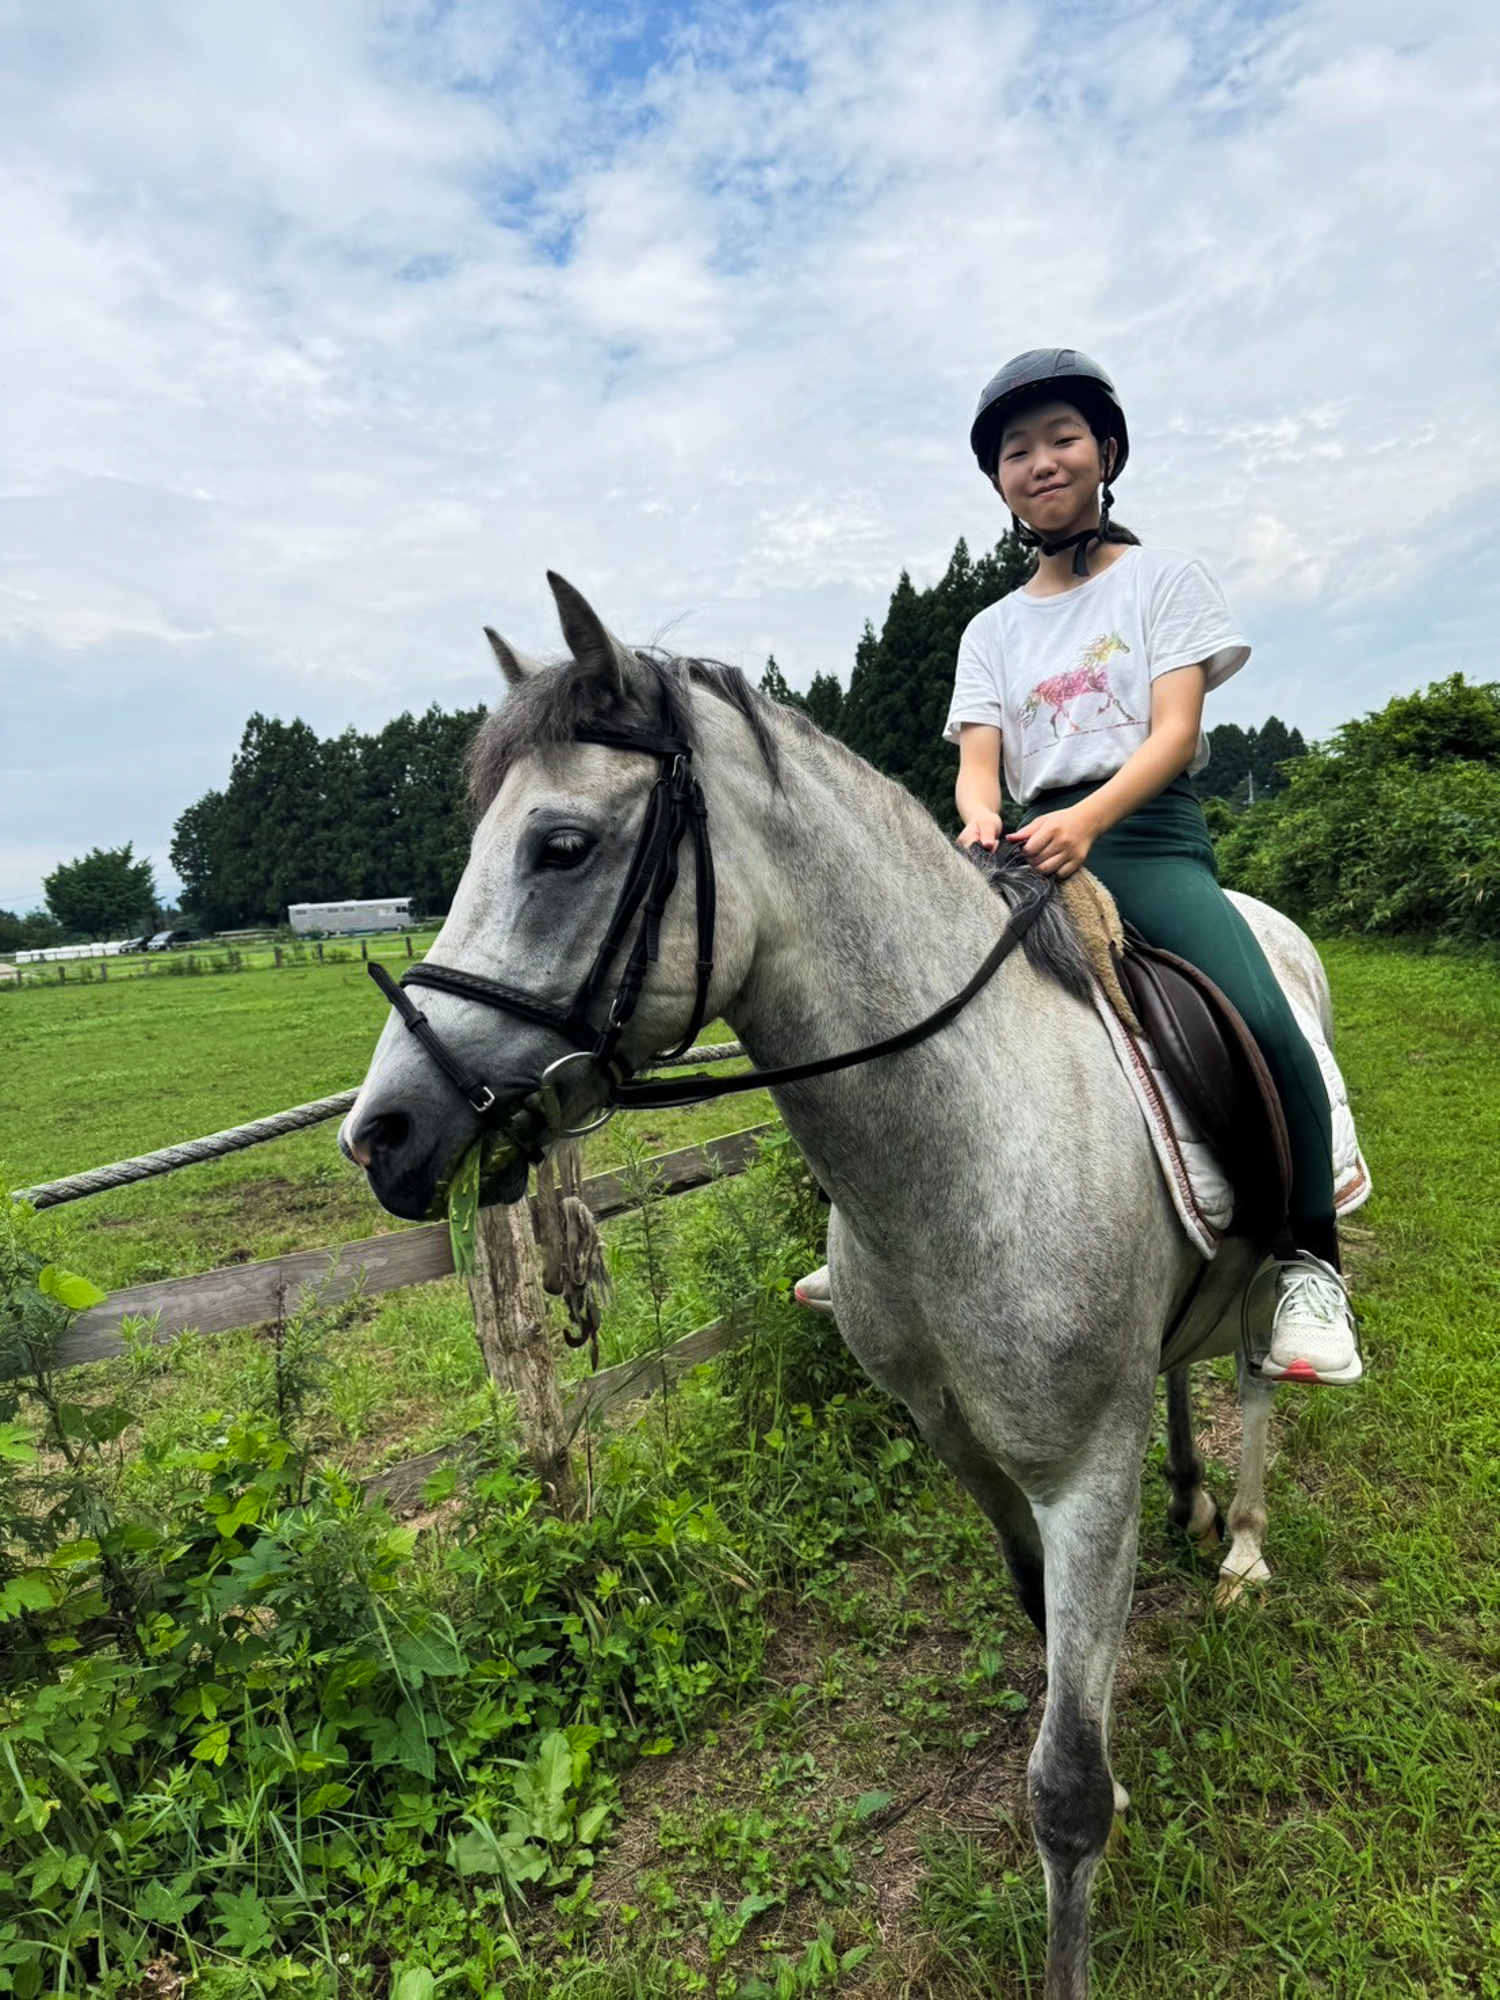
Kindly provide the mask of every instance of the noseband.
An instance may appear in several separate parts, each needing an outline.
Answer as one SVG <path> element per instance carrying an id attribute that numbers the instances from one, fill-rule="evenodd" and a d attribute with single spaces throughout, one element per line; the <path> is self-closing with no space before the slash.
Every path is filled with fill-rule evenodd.
<path id="1" fill-rule="evenodd" d="M 661 920 L 679 876 L 678 850 L 690 830 L 693 844 L 697 935 L 694 1006 L 689 1024 L 678 1046 L 657 1061 L 671 1061 L 691 1047 L 705 1022 L 713 966 L 715 881 L 704 793 L 693 771 L 691 746 L 678 737 L 580 727 L 573 740 L 654 756 L 660 763 L 627 875 L 602 942 L 570 1005 L 539 1000 L 486 976 L 424 962 L 409 969 L 398 983 L 374 960 L 367 970 L 413 1034 L 484 1123 L 497 1122 L 497 1097 L 489 1082 L 462 1062 L 402 989 L 428 986 L 540 1023 L 576 1045 L 544 1070 L 539 1089 L 545 1093 L 568 1064 L 589 1063 L 611 1080 L 604 1112 L 590 1125 L 553 1131 L 549 1136 L 576 1136 L 603 1123 L 617 1109 L 672 1108 L 825 1075 L 912 1047 L 944 1028 L 986 984 L 1039 916 L 1056 885 L 1050 875 L 1035 902 L 1013 913 L 1001 937 L 963 990 L 910 1029 L 841 1055 L 723 1078 L 696 1073 L 673 1079 L 636 1079 L 617 1046 L 637 1007 L 649 966 L 659 957 Z M 637 927 L 602 1029 L 587 1019 L 634 921 Z M 515 1133 L 534 1163 L 542 1156 L 538 1140 Z"/>

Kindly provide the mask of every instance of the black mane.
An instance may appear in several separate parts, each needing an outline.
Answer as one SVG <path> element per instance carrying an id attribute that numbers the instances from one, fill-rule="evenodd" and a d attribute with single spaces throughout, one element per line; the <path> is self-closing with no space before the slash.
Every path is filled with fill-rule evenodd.
<path id="1" fill-rule="evenodd" d="M 1066 908 L 1057 893 L 1048 894 L 1049 886 L 1055 887 L 1054 878 L 1042 874 L 1027 860 L 1019 847 L 1012 847 L 1002 840 L 993 854 L 976 846 L 967 851 L 972 861 L 989 882 L 990 887 L 1015 911 L 1030 909 L 1045 898 L 1045 906 L 1022 940 L 1022 949 L 1032 966 L 1080 999 L 1091 999 L 1094 975 Z"/>

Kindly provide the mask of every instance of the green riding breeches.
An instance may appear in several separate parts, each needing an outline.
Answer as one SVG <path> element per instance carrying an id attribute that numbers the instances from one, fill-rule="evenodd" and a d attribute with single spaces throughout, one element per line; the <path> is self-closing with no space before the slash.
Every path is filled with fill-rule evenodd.
<path id="1" fill-rule="evenodd" d="M 1226 993 L 1254 1036 L 1278 1089 L 1287 1123 L 1293 1170 L 1289 1210 L 1297 1244 L 1336 1264 L 1331 1122 L 1327 1093 L 1317 1061 L 1252 931 L 1219 885 L 1213 848 L 1199 799 L 1183 775 L 1095 841 L 1085 863 L 1111 891 L 1123 917 L 1150 942 L 1195 964 Z M 1022 827 L 1042 814 L 1074 806 L 1096 790 L 1101 780 L 1038 795 L 1023 811 Z"/>

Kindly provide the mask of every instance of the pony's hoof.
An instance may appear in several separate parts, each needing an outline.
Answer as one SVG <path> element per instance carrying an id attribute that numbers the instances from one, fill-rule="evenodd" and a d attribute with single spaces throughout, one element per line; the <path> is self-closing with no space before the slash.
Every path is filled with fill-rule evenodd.
<path id="1" fill-rule="evenodd" d="M 1206 1557 L 1212 1555 L 1221 1543 L 1225 1530 L 1225 1519 L 1211 1493 L 1201 1486 L 1195 1493 L 1192 1512 L 1185 1529 L 1186 1536 L 1198 1554 Z"/>
<path id="2" fill-rule="evenodd" d="M 1258 1556 L 1245 1568 L 1240 1570 L 1222 1569 L 1215 1594 L 1216 1605 L 1222 1610 L 1243 1601 L 1254 1602 L 1260 1590 L 1271 1582 L 1271 1573 L 1263 1559 Z"/>
<path id="3" fill-rule="evenodd" d="M 1129 1792 L 1116 1780 L 1114 1784 L 1114 1797 L 1115 1813 L 1118 1819 L 1128 1811 L 1131 1802 Z"/>

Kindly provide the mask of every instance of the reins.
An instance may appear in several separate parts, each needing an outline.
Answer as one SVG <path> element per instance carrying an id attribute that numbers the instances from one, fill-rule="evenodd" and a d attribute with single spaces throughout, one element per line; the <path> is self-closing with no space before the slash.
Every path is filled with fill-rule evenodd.
<path id="1" fill-rule="evenodd" d="M 1013 913 L 1005 931 L 964 988 L 917 1024 L 874 1043 L 834 1056 L 717 1079 L 696 1071 L 683 1078 L 656 1081 L 630 1080 L 620 1083 L 613 1095 L 620 1109 L 671 1109 L 753 1090 L 767 1089 L 831 1074 L 876 1059 L 901 1053 L 938 1033 L 970 1003 L 1024 937 L 1041 912 L 1053 889 L 1048 877 L 1048 888 L 1029 907 Z"/>
<path id="2" fill-rule="evenodd" d="M 649 967 L 659 956 L 662 917 L 679 877 L 678 849 L 689 834 L 693 843 L 697 940 L 694 1004 L 689 1026 L 668 1060 L 691 1048 L 706 1018 L 713 960 L 716 893 L 706 802 L 685 740 L 655 733 L 578 729 L 574 740 L 655 756 L 662 767 L 650 795 L 627 875 L 601 944 L 571 1003 L 563 1006 L 462 968 L 421 964 L 409 969 L 398 984 L 373 960 L 368 973 L 443 1073 L 485 1123 L 502 1123 L 519 1105 L 501 1111 L 492 1085 L 458 1057 L 402 989 L 422 985 L 531 1020 L 558 1032 L 576 1045 L 544 1071 L 535 1097 L 550 1093 L 557 1073 L 573 1063 L 589 1062 L 609 1079 L 605 1110 L 596 1125 L 619 1109 L 668 1109 L 821 1077 L 912 1048 L 944 1029 L 986 985 L 1039 917 L 1056 887 L 1051 877 L 1042 877 L 1042 890 L 1029 905 L 1012 913 L 1001 936 L 962 990 L 914 1025 L 870 1044 L 832 1056 L 715 1079 L 698 1070 L 682 1078 L 637 1079 L 617 1046 L 638 1005 Z M 604 988 L 610 967 L 625 945 L 634 921 L 636 930 L 603 1026 L 596 1029 L 586 1016 Z M 541 1143 L 533 1131 L 511 1133 L 533 1162 L 541 1158 Z M 570 1136 L 593 1127 L 563 1128 Z"/>

